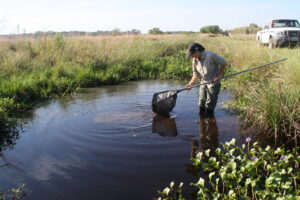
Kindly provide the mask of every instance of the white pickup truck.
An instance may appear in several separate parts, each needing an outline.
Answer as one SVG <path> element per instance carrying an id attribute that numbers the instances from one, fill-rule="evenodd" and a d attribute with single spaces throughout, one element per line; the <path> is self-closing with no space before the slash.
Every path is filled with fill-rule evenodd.
<path id="1" fill-rule="evenodd" d="M 269 21 L 268 25 L 265 26 L 263 30 L 257 32 L 256 37 L 256 38 L 259 43 L 259 45 L 267 45 L 270 47 L 268 48 L 273 48 L 283 46 L 294 46 L 300 44 L 300 25 L 298 21 L 293 19 L 274 19 Z"/>

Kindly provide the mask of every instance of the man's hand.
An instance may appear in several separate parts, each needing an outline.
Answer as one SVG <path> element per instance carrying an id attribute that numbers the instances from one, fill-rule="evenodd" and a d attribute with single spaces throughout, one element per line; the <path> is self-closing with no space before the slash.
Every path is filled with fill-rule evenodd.
<path id="1" fill-rule="evenodd" d="M 218 76 L 216 76 L 213 81 L 216 82 L 220 81 L 220 77 Z"/>
<path id="2" fill-rule="evenodd" d="M 192 86 L 189 82 L 186 86 L 185 84 L 185 88 L 188 90 L 190 90 Z"/>
<path id="3" fill-rule="evenodd" d="M 192 86 L 198 78 L 198 76 L 194 74 L 189 82 L 185 87 L 188 91 L 189 90 L 193 87 Z"/>

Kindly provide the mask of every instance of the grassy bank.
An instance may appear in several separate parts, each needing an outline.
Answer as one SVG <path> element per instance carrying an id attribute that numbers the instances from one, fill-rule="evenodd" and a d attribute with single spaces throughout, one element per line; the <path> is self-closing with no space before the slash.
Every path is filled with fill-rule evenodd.
<path id="1" fill-rule="evenodd" d="M 2 109 L 7 110 L 14 110 L 24 106 L 30 106 L 36 101 L 46 98 L 68 94 L 80 87 L 92 87 L 101 85 L 114 84 L 127 80 L 186 77 L 189 73 L 188 63 L 184 58 L 184 54 L 183 50 L 188 43 L 177 38 L 167 37 L 154 37 L 136 36 L 85 38 L 65 38 L 57 36 L 53 38 L 42 38 L 34 40 L 25 40 L 21 39 L 1 41 L 0 60 L 1 73 L 0 88 L 0 92 L 2 99 Z M 181 70 L 176 70 L 179 65 Z"/>
<path id="2" fill-rule="evenodd" d="M 258 48 L 256 43 L 252 40 L 246 41 L 241 40 L 237 41 L 223 40 L 219 40 L 223 47 L 219 52 L 226 55 L 233 71 L 239 71 L 249 67 L 265 63 L 282 58 L 289 58 L 281 64 L 271 66 L 240 75 L 229 81 L 229 87 L 234 90 L 235 100 L 230 103 L 229 107 L 239 110 L 246 125 L 253 125 L 264 133 L 274 136 L 278 139 L 282 138 L 283 140 L 300 139 L 300 70 L 300 66 L 297 60 L 300 55 L 300 48 L 292 49 L 285 48 L 277 49 L 270 49 L 263 47 Z"/>
<path id="3" fill-rule="evenodd" d="M 92 87 L 118 83 L 129 80 L 148 79 L 189 79 L 191 75 L 191 61 L 185 59 L 185 49 L 190 42 L 195 41 L 202 43 L 208 49 L 216 52 L 228 60 L 229 64 L 228 73 L 236 72 L 257 65 L 285 57 L 289 59 L 283 63 L 240 75 L 224 82 L 226 86 L 234 90 L 235 99 L 229 106 L 241 112 L 242 117 L 248 124 L 255 125 L 263 131 L 267 131 L 272 136 L 293 138 L 298 135 L 300 131 L 299 124 L 300 68 L 297 60 L 300 55 L 300 49 L 290 49 L 284 48 L 271 50 L 265 47 L 258 48 L 253 36 L 215 37 L 204 35 L 193 34 L 189 35 L 169 35 L 153 36 L 149 35 L 93 37 L 71 37 L 65 38 L 58 36 L 51 38 L 25 39 L 20 38 L 10 39 L 0 39 L 0 107 L 1 113 L 13 114 L 17 111 L 30 108 L 41 100 L 69 94 L 81 87 Z"/>

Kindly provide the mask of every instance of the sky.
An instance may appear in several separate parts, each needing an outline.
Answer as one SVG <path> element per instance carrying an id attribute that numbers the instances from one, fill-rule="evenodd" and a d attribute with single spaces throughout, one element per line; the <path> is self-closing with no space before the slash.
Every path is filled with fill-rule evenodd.
<path id="1" fill-rule="evenodd" d="M 278 18 L 296 19 L 300 21 L 300 0 L 195 0 L 25 0 L 0 0 L 0 34 L 33 33 L 37 31 L 53 31 L 57 32 L 66 31 L 85 31 L 89 32 L 119 29 L 122 31 L 137 29 L 144 33 L 148 33 L 148 29 L 157 28 L 163 31 L 199 31 L 201 27 L 209 25 L 218 25 L 221 29 L 226 30 L 248 25 L 254 23 L 260 26 L 264 26 L 269 19 Z"/>

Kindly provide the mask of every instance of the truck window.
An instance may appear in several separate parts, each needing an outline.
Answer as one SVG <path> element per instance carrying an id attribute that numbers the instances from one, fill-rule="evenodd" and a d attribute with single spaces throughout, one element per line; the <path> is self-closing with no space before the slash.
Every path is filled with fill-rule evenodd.
<path id="1" fill-rule="evenodd" d="M 290 27 L 295 27 L 300 28 L 300 25 L 298 21 L 296 20 L 273 20 L 272 23 L 272 28 Z"/>

